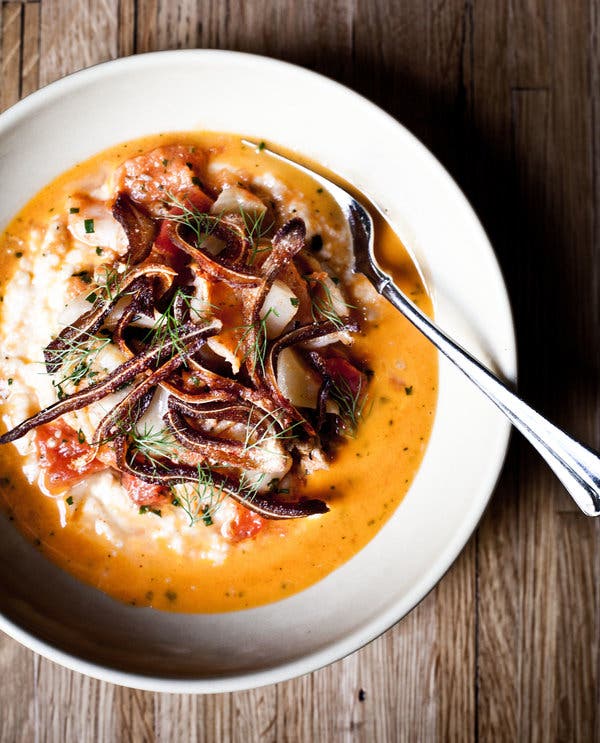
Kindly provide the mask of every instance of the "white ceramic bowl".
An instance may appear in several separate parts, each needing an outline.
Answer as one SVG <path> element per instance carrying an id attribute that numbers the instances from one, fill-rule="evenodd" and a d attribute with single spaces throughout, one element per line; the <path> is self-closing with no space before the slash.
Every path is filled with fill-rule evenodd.
<path id="1" fill-rule="evenodd" d="M 20 642 L 56 662 L 98 678 L 142 689 L 178 692 L 218 692 L 247 688 L 284 680 L 321 667 L 352 652 L 390 627 L 420 601 L 450 566 L 476 526 L 499 474 L 510 432 L 506 420 L 450 365 L 441 361 L 439 401 L 432 437 L 416 480 L 394 516 L 358 555 L 319 583 L 283 601 L 255 609 L 218 615 L 181 615 L 125 606 L 63 573 L 25 542 L 7 520 L 0 521 L 0 628 Z M 433 293 L 437 322 L 508 379 L 515 377 L 515 339 L 505 287 L 492 250 L 472 209 L 444 169 L 414 137 L 380 109 L 344 87 L 311 72 L 269 59 L 237 53 L 201 50 L 158 53 L 122 59 L 79 72 L 38 91 L 0 116 L 0 227 L 45 184 L 78 161 L 121 141 L 160 131 L 202 129 L 240 132 L 292 148 L 322 163 L 367 192 L 387 209 L 404 243 L 411 248 Z"/>

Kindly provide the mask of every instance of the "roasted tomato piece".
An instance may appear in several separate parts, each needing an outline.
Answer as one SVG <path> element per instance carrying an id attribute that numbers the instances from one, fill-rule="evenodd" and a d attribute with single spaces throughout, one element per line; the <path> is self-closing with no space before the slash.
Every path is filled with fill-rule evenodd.
<path id="1" fill-rule="evenodd" d="M 167 217 L 162 221 L 161 226 L 155 241 L 155 249 L 160 253 L 167 264 L 176 270 L 181 271 L 189 261 L 189 256 L 176 245 L 170 238 L 169 233 L 171 226 Z M 181 203 L 202 213 L 208 212 L 214 201 L 202 191 L 199 187 L 193 186 L 182 194 L 180 198 Z M 178 215 L 182 214 L 182 208 L 175 206 L 169 210 L 169 214 Z"/>
<path id="2" fill-rule="evenodd" d="M 35 433 L 37 446 L 40 456 L 40 464 L 44 472 L 44 480 L 47 490 L 54 494 L 64 491 L 96 472 L 107 469 L 106 465 L 94 457 L 90 461 L 91 448 L 82 438 L 82 434 L 76 431 L 61 420 L 39 426 Z"/>
<path id="3" fill-rule="evenodd" d="M 197 148 L 183 145 L 172 145 L 158 148 L 134 158 L 125 161 L 115 173 L 115 181 L 118 190 L 128 193 L 134 201 L 144 206 L 152 216 L 165 216 L 165 202 L 171 197 L 179 199 L 184 194 L 192 191 L 202 194 L 200 180 L 206 165 L 206 158 L 203 152 Z M 212 200 L 205 196 L 211 207 Z"/>
<path id="4" fill-rule="evenodd" d="M 345 358 L 341 356 L 331 356 L 323 358 L 323 363 L 328 373 L 334 382 L 344 382 L 353 395 L 359 395 L 366 390 L 366 379 L 364 374 Z"/>
<path id="5" fill-rule="evenodd" d="M 221 530 L 222 536 L 229 541 L 234 542 L 238 542 L 253 537 L 263 528 L 265 521 L 260 515 L 253 512 L 238 503 L 233 503 L 234 511 L 233 516 L 223 523 Z"/>
<path id="6" fill-rule="evenodd" d="M 133 503 L 139 506 L 153 506 L 163 504 L 169 501 L 170 497 L 170 492 L 168 488 L 159 485 L 148 483 L 129 473 L 123 472 L 121 479 L 121 483 L 126 490 Z"/>

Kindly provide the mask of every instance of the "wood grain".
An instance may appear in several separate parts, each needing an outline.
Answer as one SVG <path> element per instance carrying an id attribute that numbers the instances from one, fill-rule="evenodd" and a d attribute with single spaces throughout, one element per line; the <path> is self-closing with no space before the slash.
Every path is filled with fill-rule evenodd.
<path id="1" fill-rule="evenodd" d="M 513 302 L 520 344 L 521 392 L 545 413 L 597 448 L 600 443 L 600 83 L 600 0 L 343 0 L 294 2 L 290 0 L 41 0 L 37 2 L 0 2 L 0 108 L 4 109 L 37 88 L 75 70 L 122 55 L 169 48 L 229 48 L 270 55 L 308 66 L 354 87 L 400 119 L 435 152 L 472 200 L 497 250 Z M 480 528 L 442 582 L 409 616 L 379 639 L 348 658 L 301 679 L 249 692 L 200 697 L 144 693 L 93 681 L 43 660 L 4 636 L 0 637 L 0 741 L 430 741 L 600 741 L 600 524 L 580 515 L 544 465 L 515 437 L 495 495 Z"/>

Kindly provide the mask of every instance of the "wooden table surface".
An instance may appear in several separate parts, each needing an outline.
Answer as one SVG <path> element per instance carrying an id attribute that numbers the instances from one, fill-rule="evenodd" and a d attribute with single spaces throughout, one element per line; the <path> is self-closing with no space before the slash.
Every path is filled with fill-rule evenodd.
<path id="1" fill-rule="evenodd" d="M 552 419 L 597 448 L 600 443 L 600 4 L 599 0 L 222 0 L 42 0 L 38 2 L 1 2 L 0 106 L 6 108 L 35 89 L 79 68 L 123 55 L 168 48 L 219 47 L 266 54 L 314 68 L 360 91 L 400 120 L 429 146 L 469 196 L 495 246 L 512 298 L 519 340 L 521 392 Z M 447 576 L 411 614 L 370 646 L 312 675 L 255 691 L 199 697 L 144 693 L 94 681 L 45 661 L 5 636 L 0 636 L 0 741 L 53 741 L 406 741 L 600 741 L 600 522 L 582 517 L 538 457 L 515 435 L 503 475 L 484 520 Z"/>

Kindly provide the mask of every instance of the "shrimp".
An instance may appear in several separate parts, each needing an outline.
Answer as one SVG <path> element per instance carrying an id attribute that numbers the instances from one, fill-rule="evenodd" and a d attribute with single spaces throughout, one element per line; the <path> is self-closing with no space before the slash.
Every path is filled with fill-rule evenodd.
<path id="1" fill-rule="evenodd" d="M 132 199 L 146 209 L 149 214 L 156 217 L 164 217 L 173 205 L 170 201 L 193 196 L 193 204 L 200 209 L 199 201 L 203 201 L 201 211 L 208 211 L 213 201 L 203 190 L 201 178 L 206 166 L 206 154 L 201 150 L 193 146 L 172 145 L 157 148 L 147 153 L 125 161 L 116 171 L 114 177 L 115 191 L 128 193 Z"/>

